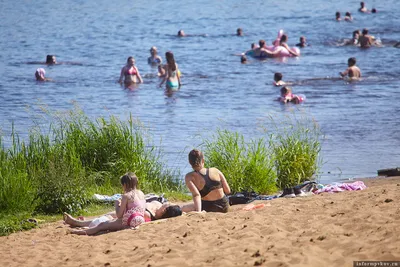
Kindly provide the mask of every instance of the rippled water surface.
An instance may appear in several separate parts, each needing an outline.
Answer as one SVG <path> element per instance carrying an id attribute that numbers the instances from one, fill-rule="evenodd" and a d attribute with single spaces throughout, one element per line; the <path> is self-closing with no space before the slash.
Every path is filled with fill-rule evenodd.
<path id="1" fill-rule="evenodd" d="M 52 110 L 70 109 L 74 100 L 91 116 L 112 114 L 124 119 L 131 113 L 142 120 L 151 130 L 156 140 L 160 140 L 169 166 L 185 172 L 189 169 L 186 159 L 189 150 L 200 143 L 198 135 L 214 131 L 219 126 L 240 132 L 249 137 L 261 136 L 260 124 L 268 124 L 268 115 L 305 114 L 318 122 L 324 134 L 322 179 L 328 181 L 358 176 L 375 176 L 377 169 L 399 166 L 400 123 L 400 49 L 391 45 L 400 39 L 400 4 L 394 0 L 366 2 L 368 8 L 378 8 L 377 14 L 361 14 L 357 12 L 359 1 L 288 0 L 276 1 L 217 1 L 213 0 L 191 1 L 77 1 L 0 1 L 1 18 L 0 25 L 0 124 L 4 134 L 10 134 L 12 121 L 20 135 L 25 137 L 32 124 L 32 110 L 37 109 L 38 103 L 47 105 Z M 237 54 L 249 49 L 251 43 L 263 39 L 271 44 L 280 28 L 289 34 L 289 45 L 297 44 L 299 36 L 304 35 L 312 46 L 303 49 L 299 59 L 255 61 L 242 65 Z M 169 97 L 159 87 L 155 69 L 147 65 L 149 47 L 156 45 L 163 56 L 167 50 L 172 50 L 183 74 L 181 90 Z M 282 105 L 273 100 L 279 93 L 279 89 L 272 86 L 273 72 L 283 72 L 284 80 L 295 81 L 294 92 L 306 95 L 307 101 L 300 106 Z M 131 92 L 116 84 L 121 68 L 132 54 L 146 82 Z M 366 28 L 386 45 L 365 50 L 355 47 L 337 45 L 350 36 L 353 30 Z M 56 54 L 58 62 L 79 62 L 83 65 L 68 65 L 42 66 L 55 82 L 39 83 L 34 80 L 34 72 L 40 65 L 25 64 L 32 61 L 44 61 L 47 54 Z M 361 82 L 348 84 L 342 80 L 323 78 L 338 77 L 338 72 L 345 70 L 348 57 L 356 57 L 364 78 Z M 334 21 L 335 11 L 350 11 L 355 18 L 352 23 Z M 189 34 L 206 35 L 179 38 L 175 35 L 180 28 Z M 245 34 L 242 38 L 233 35 L 238 27 L 242 27 Z"/>

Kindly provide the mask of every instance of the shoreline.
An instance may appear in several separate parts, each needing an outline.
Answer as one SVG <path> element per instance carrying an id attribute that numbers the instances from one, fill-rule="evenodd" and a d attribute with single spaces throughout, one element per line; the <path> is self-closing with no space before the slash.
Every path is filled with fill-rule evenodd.
<path id="1" fill-rule="evenodd" d="M 367 189 L 360 191 L 348 191 L 334 194 L 326 193 L 309 197 L 299 197 L 291 199 L 281 198 L 268 201 L 257 201 L 253 204 L 266 203 L 265 208 L 249 211 L 241 210 L 245 205 L 234 205 L 232 211 L 226 214 L 209 213 L 189 214 L 159 222 L 140 226 L 138 230 L 126 230 L 93 236 L 78 236 L 67 234 L 68 227 L 60 221 L 44 225 L 38 229 L 16 233 L 0 238 L 0 248 L 3 252 L 3 256 L 0 260 L 0 266 L 132 266 L 132 262 L 136 266 L 259 266 L 353 266 L 353 261 L 360 260 L 371 261 L 400 259 L 400 241 L 398 226 L 400 211 L 397 202 L 400 197 L 400 176 L 374 179 L 368 178 L 360 179 L 367 185 Z"/>

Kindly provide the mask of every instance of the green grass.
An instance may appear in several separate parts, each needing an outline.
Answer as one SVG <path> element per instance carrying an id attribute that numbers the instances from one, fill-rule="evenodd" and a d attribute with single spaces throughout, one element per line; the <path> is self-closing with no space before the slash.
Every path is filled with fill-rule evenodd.
<path id="1" fill-rule="evenodd" d="M 151 137 L 142 124 L 131 116 L 127 121 L 121 121 L 113 116 L 106 118 L 102 117 L 92 120 L 79 109 L 75 109 L 65 114 L 50 113 L 46 114 L 51 124 L 47 130 L 37 126 L 30 130 L 28 141 L 20 140 L 18 134 L 13 130 L 10 137 L 11 143 L 8 147 L 4 147 L 2 135 L 0 138 L 0 209 L 3 214 L 25 214 L 23 215 L 7 216 L 1 221 L 16 222 L 5 225 L 12 225 L 11 229 L 24 229 L 21 218 L 37 213 L 44 214 L 55 214 L 65 212 L 75 213 L 79 212 L 89 205 L 94 193 L 108 194 L 121 193 L 121 187 L 119 177 L 129 171 L 133 171 L 139 178 L 139 184 L 142 191 L 159 193 L 166 192 L 184 193 L 184 186 L 176 180 L 178 171 L 167 169 L 163 162 L 161 153 L 152 142 Z M 11 232 L 4 226 L 0 231 L 4 233 Z"/>
<path id="2" fill-rule="evenodd" d="M 316 179 L 321 163 L 319 156 L 321 148 L 321 139 L 322 135 L 317 123 L 313 120 L 306 117 L 297 117 L 293 114 L 282 118 L 275 116 L 269 117 L 267 122 L 268 128 L 264 127 L 264 137 L 245 140 L 244 136 L 240 133 L 222 129 L 218 129 L 217 133 L 208 138 L 203 138 L 203 142 L 199 145 L 204 149 L 206 167 L 217 167 L 225 176 L 233 192 L 236 192 L 253 190 L 258 193 L 263 194 L 273 193 L 280 189 L 294 186 L 308 180 L 312 180 Z"/>
<path id="3" fill-rule="evenodd" d="M 218 129 L 216 134 L 210 138 L 204 139 L 201 145 L 204 149 L 205 159 L 205 165 L 209 167 L 216 167 L 224 174 L 233 192 L 238 192 L 244 190 L 253 190 L 259 193 L 271 193 L 276 191 L 275 182 L 276 178 L 276 174 L 273 168 L 273 158 L 271 158 L 270 145 L 268 141 L 263 138 L 256 140 L 245 141 L 243 135 L 225 130 Z"/>
<path id="4" fill-rule="evenodd" d="M 275 161 L 275 166 L 277 174 L 277 186 L 282 189 L 289 187 L 292 187 L 308 180 L 316 180 L 321 163 L 319 156 L 321 148 L 321 142 L 322 134 L 318 125 L 314 120 L 303 116 L 299 118 L 294 116 L 287 116 L 277 121 L 273 119 L 272 120 L 275 124 L 276 133 L 273 137 L 273 150 Z"/>

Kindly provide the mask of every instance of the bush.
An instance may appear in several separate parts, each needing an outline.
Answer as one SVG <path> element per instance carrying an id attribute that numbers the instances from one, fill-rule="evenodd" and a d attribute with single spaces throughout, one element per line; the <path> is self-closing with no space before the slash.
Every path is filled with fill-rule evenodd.
<path id="1" fill-rule="evenodd" d="M 259 193 L 270 193 L 276 191 L 275 183 L 276 175 L 273 169 L 273 162 L 269 148 L 269 144 L 263 139 L 245 142 L 243 135 L 225 130 L 218 129 L 217 134 L 208 139 L 204 140 L 202 146 L 204 146 L 205 162 L 206 166 L 215 167 L 219 169 L 225 176 L 233 192 L 238 192 L 244 190 L 253 190 Z"/>
<path id="2" fill-rule="evenodd" d="M 80 110 L 74 110 L 66 114 L 48 114 L 51 124 L 47 132 L 38 126 L 32 129 L 29 134 L 29 142 L 20 141 L 17 134 L 13 131 L 11 136 L 12 144 L 10 148 L 6 149 L 2 146 L 0 152 L 0 206 L 3 211 L 12 211 L 17 210 L 30 212 L 34 210 L 47 213 L 56 213 L 64 211 L 76 212 L 84 207 L 89 201 L 94 192 L 106 194 L 113 194 L 121 191 L 121 187 L 119 177 L 129 171 L 133 171 L 139 176 L 141 189 L 158 193 L 167 190 L 182 190 L 182 185 L 174 180 L 174 172 L 167 170 L 161 160 L 161 154 L 150 141 L 146 141 L 146 132 L 142 124 L 131 117 L 127 122 L 123 122 L 112 116 L 108 119 L 102 118 L 91 120 Z"/>
<path id="3" fill-rule="evenodd" d="M 277 186 L 282 189 L 289 187 L 292 187 L 308 180 L 314 180 L 319 168 L 319 153 L 321 149 L 321 144 L 320 139 L 321 133 L 316 123 L 307 119 L 293 119 L 289 121 L 285 121 L 285 126 L 276 136 L 273 148 L 274 151 L 275 165 L 277 173 Z"/>
<path id="4" fill-rule="evenodd" d="M 36 202 L 34 201 L 36 193 L 36 189 L 26 170 L 26 163 L 22 154 L 18 150 L 19 141 L 18 136 L 14 133 L 13 143 L 10 149 L 5 149 L 2 144 L 2 138 L 0 135 L 0 148 L 1 146 L 0 155 L 0 210 L 3 212 L 8 212 L 13 213 L 23 211 L 32 212 L 35 208 Z"/>

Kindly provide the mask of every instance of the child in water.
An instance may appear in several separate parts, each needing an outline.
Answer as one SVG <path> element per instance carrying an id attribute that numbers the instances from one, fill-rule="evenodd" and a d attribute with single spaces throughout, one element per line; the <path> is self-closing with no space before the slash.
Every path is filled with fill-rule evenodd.
<path id="1" fill-rule="evenodd" d="M 274 86 L 282 86 L 286 84 L 284 81 L 282 81 L 283 76 L 282 73 L 275 73 L 274 76 L 274 83 L 273 81 Z"/>
<path id="2" fill-rule="evenodd" d="M 361 77 L 361 73 L 360 69 L 356 66 L 356 58 L 352 57 L 348 59 L 348 67 L 344 72 L 340 72 L 341 77 L 345 77 L 348 75 L 349 78 L 352 79 L 360 79 Z"/>
<path id="3" fill-rule="evenodd" d="M 304 97 L 299 96 L 292 93 L 292 89 L 289 87 L 285 86 L 281 88 L 281 95 L 277 100 L 283 103 L 287 103 L 289 102 L 293 103 L 298 104 L 304 101 Z"/>
<path id="4" fill-rule="evenodd" d="M 45 69 L 41 68 L 38 68 L 35 73 L 35 77 L 37 81 L 51 81 L 51 79 L 45 77 Z"/>

